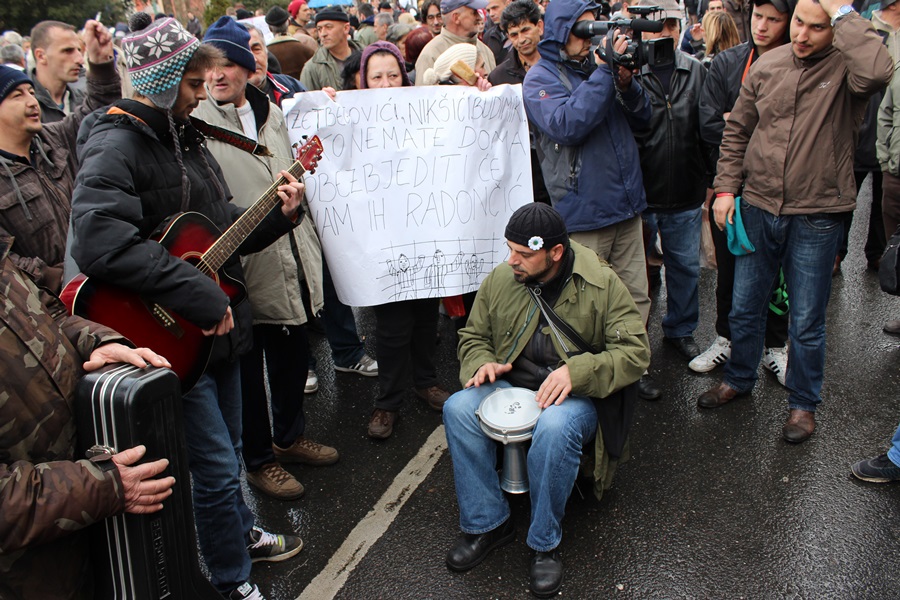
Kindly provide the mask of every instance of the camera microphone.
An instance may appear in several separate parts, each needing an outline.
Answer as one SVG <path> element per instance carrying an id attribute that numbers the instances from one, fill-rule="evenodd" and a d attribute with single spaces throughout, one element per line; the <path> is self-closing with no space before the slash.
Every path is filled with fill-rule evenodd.
<path id="1" fill-rule="evenodd" d="M 640 32 L 657 33 L 662 31 L 664 23 L 663 21 L 652 20 L 641 18 L 631 19 L 630 26 L 633 31 Z"/>
<path id="2" fill-rule="evenodd" d="M 623 30 L 630 29 L 635 32 L 650 32 L 652 33 L 661 32 L 663 28 L 663 21 L 656 21 L 643 18 L 637 18 L 633 19 L 618 19 L 610 21 L 577 21 L 572 28 L 571 33 L 577 37 L 584 39 L 588 39 L 600 35 L 604 35 L 609 31 L 618 28 Z"/>

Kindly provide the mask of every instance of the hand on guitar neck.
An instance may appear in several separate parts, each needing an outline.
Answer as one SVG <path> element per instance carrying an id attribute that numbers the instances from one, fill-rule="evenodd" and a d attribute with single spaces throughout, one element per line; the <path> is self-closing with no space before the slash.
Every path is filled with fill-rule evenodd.
<path id="1" fill-rule="evenodd" d="M 225 314 L 221 321 L 213 327 L 202 331 L 204 336 L 213 336 L 211 335 L 219 336 L 228 334 L 234 327 L 234 321 L 231 307 L 228 306 Z"/>
<path id="2" fill-rule="evenodd" d="M 288 182 L 277 187 L 277 192 L 282 201 L 282 205 L 281 209 L 284 215 L 293 221 L 296 219 L 297 211 L 300 205 L 301 200 L 305 191 L 305 184 L 297 179 L 287 171 L 281 171 L 280 175 Z"/>

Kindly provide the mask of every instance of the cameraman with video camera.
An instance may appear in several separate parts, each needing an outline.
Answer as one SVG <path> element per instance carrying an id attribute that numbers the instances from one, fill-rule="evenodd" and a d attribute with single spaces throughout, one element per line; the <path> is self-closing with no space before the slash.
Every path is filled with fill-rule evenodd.
<path id="1" fill-rule="evenodd" d="M 650 119 L 650 101 L 640 84 L 632 79 L 632 69 L 617 65 L 615 70 L 591 51 L 591 36 L 605 30 L 602 23 L 593 23 L 600 5 L 588 0 L 552 0 L 545 13 L 545 35 L 538 48 L 542 58 L 528 70 L 522 87 L 526 110 L 534 129 L 538 156 L 552 204 L 563 217 L 571 238 L 593 250 L 610 264 L 631 294 L 646 325 L 650 304 L 640 215 L 647 207 L 637 146 L 632 130 L 647 129 Z M 614 29 L 603 41 L 614 58 L 627 51 L 630 40 Z M 641 378 L 640 395 L 647 399 L 659 398 L 660 392 L 646 375 Z"/>

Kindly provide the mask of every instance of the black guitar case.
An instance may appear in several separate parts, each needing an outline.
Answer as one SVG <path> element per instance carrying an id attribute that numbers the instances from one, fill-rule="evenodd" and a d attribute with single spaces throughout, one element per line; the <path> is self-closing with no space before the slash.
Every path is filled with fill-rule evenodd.
<path id="1" fill-rule="evenodd" d="M 150 600 L 173 599 L 223 600 L 203 574 L 198 561 L 187 454 L 184 435 L 179 378 L 170 370 L 149 367 L 142 369 L 129 365 L 111 365 L 87 375 L 79 382 L 75 402 L 79 458 L 92 449 L 96 452 L 107 446 L 113 453 L 142 444 L 146 446 L 145 463 L 167 457 L 170 465 L 165 474 L 176 478 L 173 494 L 163 502 L 163 510 L 149 515 L 123 514 L 103 521 L 91 528 L 96 600 Z"/>

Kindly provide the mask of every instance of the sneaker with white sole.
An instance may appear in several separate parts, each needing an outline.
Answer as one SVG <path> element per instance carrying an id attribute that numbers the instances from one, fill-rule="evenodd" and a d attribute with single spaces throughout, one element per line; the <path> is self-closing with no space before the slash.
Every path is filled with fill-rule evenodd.
<path id="1" fill-rule="evenodd" d="M 689 368 L 695 372 L 704 373 L 709 372 L 717 367 L 725 364 L 731 356 L 731 341 L 719 335 L 710 347 L 690 361 Z"/>
<path id="2" fill-rule="evenodd" d="M 295 556 L 303 549 L 303 543 L 300 537 L 291 535 L 272 534 L 254 526 L 250 533 L 250 543 L 247 548 L 252 563 L 262 561 L 279 562 Z"/>
<path id="3" fill-rule="evenodd" d="M 378 363 L 367 354 L 364 354 L 356 364 L 346 367 L 335 366 L 335 370 L 340 372 L 353 373 L 368 377 L 374 377 L 378 376 Z"/>
<path id="4" fill-rule="evenodd" d="M 306 383 L 305 382 L 304 394 L 311 394 L 316 393 L 319 387 L 317 374 L 313 369 L 309 369 L 308 372 Z"/>
<path id="5" fill-rule="evenodd" d="M 788 359 L 788 352 L 785 346 L 780 348 L 765 348 L 762 359 L 763 366 L 774 374 L 781 385 L 785 385 Z"/>
<path id="6" fill-rule="evenodd" d="M 256 585 L 250 584 L 249 582 L 245 582 L 240 586 L 228 595 L 228 600 L 265 600 L 265 597 L 261 593 Z"/>

